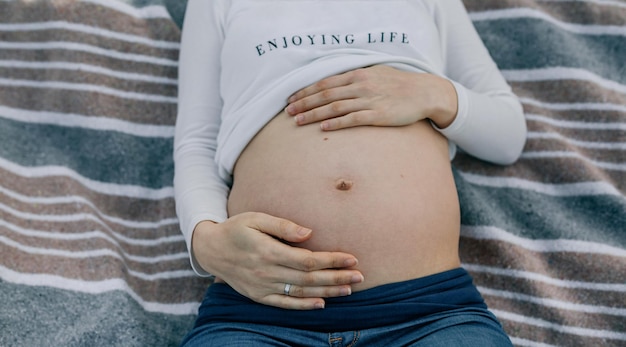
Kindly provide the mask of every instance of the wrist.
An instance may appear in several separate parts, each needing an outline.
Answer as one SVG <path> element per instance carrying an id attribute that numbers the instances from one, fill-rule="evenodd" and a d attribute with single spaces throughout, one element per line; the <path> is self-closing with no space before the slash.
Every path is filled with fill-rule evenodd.
<path id="1" fill-rule="evenodd" d="M 433 107 L 432 111 L 429 117 L 432 122 L 440 129 L 444 129 L 454 122 L 455 119 L 458 112 L 458 97 L 454 85 L 446 79 L 437 76 L 433 76 L 436 78 L 433 90 L 434 90 Z"/>
<path id="2" fill-rule="evenodd" d="M 213 226 L 219 224 L 210 220 L 206 220 L 198 223 L 195 227 L 192 234 L 191 247 L 191 254 L 194 259 L 196 264 L 200 266 L 201 270 L 208 271 L 206 265 L 201 261 L 202 255 L 207 243 L 209 242 L 211 238 L 210 234 L 212 229 L 214 230 Z"/>

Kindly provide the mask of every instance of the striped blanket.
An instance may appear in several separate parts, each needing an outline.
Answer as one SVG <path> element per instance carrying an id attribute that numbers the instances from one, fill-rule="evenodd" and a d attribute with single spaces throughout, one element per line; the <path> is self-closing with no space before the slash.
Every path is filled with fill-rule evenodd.
<path id="1" fill-rule="evenodd" d="M 208 281 L 193 275 L 174 211 L 172 145 L 177 95 L 177 59 L 184 0 L 0 0 L 0 346 L 158 346 L 177 345 L 191 325 Z M 523 103 L 529 129 L 527 145 L 519 162 L 509 167 L 494 166 L 460 153 L 453 162 L 462 208 L 461 261 L 474 277 L 478 288 L 517 346 L 626 346 L 626 2 L 619 0 L 464 0 L 471 17 L 490 52 Z"/>

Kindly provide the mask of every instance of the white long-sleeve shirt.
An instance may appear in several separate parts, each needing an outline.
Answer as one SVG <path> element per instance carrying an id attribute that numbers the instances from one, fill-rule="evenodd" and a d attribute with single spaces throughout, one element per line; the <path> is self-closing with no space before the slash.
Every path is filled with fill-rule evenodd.
<path id="1" fill-rule="evenodd" d="M 453 123 L 445 129 L 437 129 L 454 145 L 479 158 L 496 163 L 507 164 L 517 160 L 525 141 L 526 128 L 521 106 L 497 68 L 475 30 L 460 0 L 189 0 L 183 29 L 179 70 L 179 105 L 174 148 L 175 171 L 174 183 L 177 213 L 190 253 L 192 234 L 196 224 L 203 220 L 224 221 L 227 217 L 226 205 L 235 162 L 247 144 L 261 128 L 286 106 L 286 99 L 296 91 L 326 77 L 361 67 L 384 64 L 403 70 L 436 74 L 452 81 L 458 95 L 458 113 Z M 192 266 L 198 274 L 207 275 L 198 265 L 191 254 Z"/>

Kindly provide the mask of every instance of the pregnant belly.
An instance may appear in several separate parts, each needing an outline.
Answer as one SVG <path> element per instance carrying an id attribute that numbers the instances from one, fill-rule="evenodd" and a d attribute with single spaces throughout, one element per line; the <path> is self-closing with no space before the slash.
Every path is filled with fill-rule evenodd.
<path id="1" fill-rule="evenodd" d="M 359 260 L 358 269 L 364 274 L 365 281 L 352 289 L 356 291 L 383 284 L 416 278 L 458 267 L 459 209 L 458 200 L 448 158 L 447 141 L 425 121 L 403 127 L 359 127 L 331 132 L 322 132 L 317 124 L 297 127 L 290 117 L 281 112 L 250 142 L 238 160 L 234 172 L 234 181 L 228 204 L 229 215 L 250 211 L 261 212 L 288 219 L 313 230 L 313 235 L 309 241 L 293 245 L 316 251 L 340 251 L 354 254 Z"/>

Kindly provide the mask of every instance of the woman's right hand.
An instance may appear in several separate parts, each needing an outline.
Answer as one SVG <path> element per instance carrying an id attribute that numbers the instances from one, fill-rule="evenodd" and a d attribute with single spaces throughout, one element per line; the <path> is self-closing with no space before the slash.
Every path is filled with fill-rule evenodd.
<path id="1" fill-rule="evenodd" d="M 306 310 L 323 308 L 325 303 L 324 298 L 351 295 L 351 284 L 362 282 L 364 278 L 360 272 L 354 269 L 358 260 L 352 255 L 340 252 L 315 252 L 286 244 L 280 240 L 292 243 L 303 242 L 311 237 L 312 231 L 287 220 L 256 212 L 246 212 L 232 217 L 219 224 L 207 221 L 199 223 L 194 230 L 192 245 L 194 255 L 200 266 L 228 284 L 239 293 L 257 302 L 267 305 L 290 309 Z M 286 283 L 292 284 L 288 296 L 284 292 Z"/>

